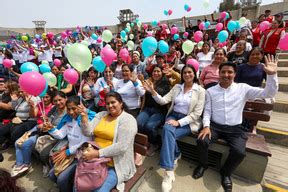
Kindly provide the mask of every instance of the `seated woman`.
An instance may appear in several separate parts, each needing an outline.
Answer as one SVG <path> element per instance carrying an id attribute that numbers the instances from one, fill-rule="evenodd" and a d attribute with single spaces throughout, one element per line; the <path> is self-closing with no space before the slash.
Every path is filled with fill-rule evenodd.
<path id="1" fill-rule="evenodd" d="M 176 85 L 171 89 L 169 93 L 164 96 L 159 95 L 155 90 L 153 85 L 148 82 L 144 82 L 144 87 L 151 93 L 156 102 L 163 105 L 167 104 L 171 102 L 171 106 L 168 112 L 165 124 L 163 127 L 162 138 L 162 143 L 160 155 L 160 164 L 161 168 L 165 169 L 165 173 L 164 178 L 162 184 L 162 191 L 170 191 L 172 188 L 172 183 L 175 179 L 174 172 L 177 162 L 181 155 L 179 149 L 177 145 L 176 140 L 188 135 L 192 132 L 197 132 L 201 125 L 201 115 L 204 107 L 205 99 L 205 91 L 198 83 L 195 69 L 191 65 L 187 65 L 182 68 L 181 75 L 182 83 Z"/>
<path id="2" fill-rule="evenodd" d="M 256 87 L 261 87 L 264 79 L 266 79 L 266 74 L 264 70 L 264 64 L 260 62 L 262 61 L 264 56 L 264 52 L 262 49 L 258 47 L 255 47 L 250 51 L 249 56 L 249 61 L 246 63 L 242 64 L 239 66 L 238 66 L 236 75 L 235 80 L 235 82 L 240 83 L 245 83 L 251 86 Z"/>
<path id="3" fill-rule="evenodd" d="M 137 132 L 137 124 L 135 118 L 131 115 L 125 112 L 125 104 L 122 99 L 119 93 L 115 92 L 110 92 L 106 94 L 105 99 L 107 110 L 102 112 L 98 113 L 92 121 L 88 124 L 87 117 L 83 116 L 81 123 L 84 132 L 87 137 L 93 136 L 95 138 L 95 142 L 100 146 L 101 150 L 90 150 L 84 154 L 84 160 L 90 160 L 94 158 L 109 157 L 113 159 L 112 161 L 107 164 L 109 167 L 108 171 L 108 175 L 105 181 L 102 186 L 93 191 L 99 191 L 107 192 L 112 190 L 117 184 L 117 189 L 124 192 L 124 182 L 130 179 L 136 173 L 136 168 L 134 164 L 134 138 Z"/>
<path id="4" fill-rule="evenodd" d="M 218 84 L 219 78 L 219 65 L 225 61 L 226 59 L 226 51 L 222 48 L 220 48 L 215 50 L 213 60 L 211 64 L 205 67 L 201 73 L 200 78 L 200 84 L 206 89 L 207 89 L 217 84 Z"/>
<path id="5" fill-rule="evenodd" d="M 0 119 L 1 123 L 3 120 L 10 120 L 14 117 L 15 113 L 15 112 L 12 108 L 12 107 L 9 103 L 11 102 L 11 98 L 10 94 L 16 90 L 18 90 L 18 84 L 15 82 L 10 80 L 4 83 L 1 79 L 0 81 L 0 93 L 1 91 L 0 98 Z"/>
<path id="6" fill-rule="evenodd" d="M 197 56 L 199 64 L 199 71 L 201 72 L 204 68 L 205 67 L 210 64 L 211 64 L 212 60 L 213 52 L 210 52 L 210 47 L 211 47 L 209 43 L 207 42 L 205 42 L 202 47 L 201 52 L 198 53 Z M 205 35 L 206 37 L 206 34 Z"/>
<path id="7" fill-rule="evenodd" d="M 246 41 L 242 40 L 241 40 L 237 42 L 236 46 L 236 50 L 232 52 L 229 53 L 227 57 L 228 61 L 230 61 L 236 64 L 237 66 L 243 63 L 246 63 L 248 59 L 248 56 L 249 52 L 244 50 L 247 48 L 246 47 Z"/>
<path id="8" fill-rule="evenodd" d="M 115 70 L 115 69 L 112 65 L 110 66 L 105 68 L 104 73 L 104 77 L 98 78 L 95 85 L 93 89 L 94 90 L 95 100 L 96 111 L 98 112 L 101 111 L 106 110 L 105 105 L 105 96 L 106 94 L 114 89 L 118 80 L 117 78 L 113 77 Z"/>
<path id="9" fill-rule="evenodd" d="M 145 94 L 145 90 L 142 85 L 141 81 L 137 79 L 137 74 L 133 73 L 134 69 L 133 66 L 127 64 L 123 64 L 122 67 L 122 75 L 123 79 L 118 80 L 115 87 L 115 91 L 117 91 L 121 96 L 124 102 L 127 106 L 127 112 L 136 118 L 140 110 L 141 104 L 141 97 Z"/>
<path id="10" fill-rule="evenodd" d="M 46 120 L 45 121 L 39 124 L 29 131 L 31 134 L 29 138 L 21 144 L 21 146 L 18 145 L 18 139 L 15 144 L 16 156 L 16 162 L 12 169 L 11 174 L 14 178 L 15 177 L 27 171 L 31 166 L 31 157 L 32 151 L 36 143 L 38 137 L 41 135 L 41 136 L 45 134 L 46 133 L 41 131 L 43 131 L 44 122 L 49 122 L 54 126 L 56 126 L 59 124 L 60 120 L 66 113 L 66 102 L 67 98 L 65 93 L 56 91 L 58 92 L 53 93 L 49 93 L 45 95 L 43 100 L 46 105 L 44 106 L 48 106 L 51 104 L 48 104 L 50 100 L 52 100 L 54 105 L 54 107 L 48 112 L 47 108 L 44 113 L 48 115 L 42 118 Z M 40 156 L 41 160 L 45 167 L 43 170 L 48 169 L 47 165 L 48 163 L 48 158 L 49 154 L 40 154 Z"/>
<path id="11" fill-rule="evenodd" d="M 85 142 L 91 140 L 91 138 L 84 135 L 80 123 L 83 118 L 83 110 L 86 110 L 84 106 L 80 104 L 80 98 L 77 96 L 72 96 L 67 99 L 66 105 L 67 113 L 61 120 L 57 127 L 53 125 L 50 121 L 46 122 L 43 127 L 44 130 L 48 130 L 48 133 L 57 139 L 62 139 L 67 137 L 68 141 L 68 146 L 59 150 L 56 155 L 52 156 L 53 165 L 62 163 L 66 159 L 70 158 L 74 159 L 74 155 L 79 147 Z M 55 175 L 55 167 L 52 168 L 49 174 L 49 176 L 52 180 L 56 181 L 59 188 L 61 192 L 66 192 L 72 190 L 72 184 L 74 179 L 74 175 L 76 168 L 77 163 L 75 159 L 68 167 L 61 172 Z M 96 114 L 88 109 L 88 116 L 85 112 L 85 118 L 92 119 Z"/>
<path id="12" fill-rule="evenodd" d="M 159 144 L 157 140 L 157 128 L 164 122 L 166 113 L 167 113 L 167 106 L 161 106 L 160 104 L 156 103 L 152 96 L 150 92 L 146 92 L 143 101 L 142 106 L 144 106 L 141 111 L 137 118 L 138 131 L 147 135 L 149 140 L 150 145 L 148 151 L 148 156 L 152 156 L 159 147 L 158 146 Z M 162 66 L 158 65 L 153 65 L 152 76 L 147 80 L 153 84 L 155 90 L 162 96 L 169 92 L 170 88 L 170 86 L 169 81 L 168 81 L 163 73 L 163 69 Z"/>
<path id="13" fill-rule="evenodd" d="M 68 69 L 67 65 L 63 64 L 60 66 L 60 70 L 57 76 L 57 83 L 56 85 L 57 87 L 54 86 L 55 90 L 61 91 L 68 95 L 71 95 L 73 90 L 73 88 L 72 84 L 69 84 L 64 78 L 63 74 L 66 69 Z"/>
<path id="14" fill-rule="evenodd" d="M 8 148 L 10 144 L 14 144 L 16 140 L 20 138 L 25 132 L 31 130 L 37 123 L 36 119 L 37 121 L 35 110 L 37 109 L 36 106 L 39 100 L 37 98 L 27 94 L 19 87 L 17 91 L 11 93 L 11 101 L 9 104 L 16 112 L 15 116 L 12 120 L 12 122 L 5 125 L 0 125 L 0 142 L 1 146 L 0 148 L 3 150 Z"/>
<path id="15" fill-rule="evenodd" d="M 81 83 L 80 82 L 80 87 L 78 92 L 78 96 L 82 97 L 83 102 L 84 102 L 86 107 L 92 110 L 95 108 L 94 105 L 94 100 L 95 96 L 93 92 L 93 88 L 95 83 L 96 83 L 98 77 L 98 73 L 93 66 L 88 69 L 88 72 L 84 71 L 83 74 L 83 79 Z M 84 76 L 85 72 L 86 72 L 87 74 Z"/>

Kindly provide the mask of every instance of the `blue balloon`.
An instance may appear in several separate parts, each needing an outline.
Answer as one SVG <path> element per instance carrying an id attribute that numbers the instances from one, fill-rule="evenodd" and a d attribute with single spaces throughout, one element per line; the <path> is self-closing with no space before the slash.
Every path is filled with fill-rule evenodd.
<path id="1" fill-rule="evenodd" d="M 167 10 L 164 10 L 164 15 L 168 16 L 168 14 L 169 14 Z"/>
<path id="2" fill-rule="evenodd" d="M 184 9 L 186 12 L 189 8 L 189 5 L 187 4 L 184 5 Z"/>
<path id="3" fill-rule="evenodd" d="M 37 39 L 41 39 L 41 36 L 39 34 L 35 34 L 35 38 Z"/>
<path id="4" fill-rule="evenodd" d="M 209 21 L 206 21 L 205 23 L 205 27 L 207 30 L 210 26 L 211 25 Z"/>
<path id="5" fill-rule="evenodd" d="M 153 37 L 147 37 L 143 40 L 142 47 L 143 53 L 145 57 L 148 57 L 155 53 L 155 52 L 157 49 L 157 40 Z"/>
<path id="6" fill-rule="evenodd" d="M 228 30 L 231 32 L 233 32 L 236 28 L 236 24 L 237 26 L 236 22 L 231 20 L 231 22 L 230 20 L 227 26 Z"/>
<path id="7" fill-rule="evenodd" d="M 49 72 L 51 72 L 51 67 L 47 64 L 43 64 L 39 65 L 40 72 L 43 74 Z"/>
<path id="8" fill-rule="evenodd" d="M 239 21 L 236 21 L 236 30 L 237 30 L 241 29 L 241 25 L 240 25 Z"/>
<path id="9" fill-rule="evenodd" d="M 220 43 L 222 43 L 226 41 L 229 35 L 227 31 L 225 30 L 223 30 L 219 32 L 217 38 L 218 38 Z"/>
<path id="10" fill-rule="evenodd" d="M 123 29 L 120 33 L 120 36 L 123 38 L 125 38 L 127 34 L 126 33 Z M 126 30 L 126 29 L 125 28 L 125 30 Z"/>
<path id="11" fill-rule="evenodd" d="M 104 72 L 104 71 L 106 67 L 106 66 L 101 57 L 102 56 L 98 56 L 94 58 L 92 62 L 93 66 L 95 69 L 96 70 L 99 72 Z"/>
<path id="12" fill-rule="evenodd" d="M 175 40 L 179 39 L 179 34 L 174 34 L 173 39 Z"/>
<path id="13" fill-rule="evenodd" d="M 160 40 L 158 44 L 159 51 L 163 54 L 166 54 L 169 50 L 169 45 L 167 44 L 168 43 L 163 40 Z"/>
<path id="14" fill-rule="evenodd" d="M 48 84 L 46 80 L 45 90 L 44 88 L 43 92 L 38 96 L 40 97 L 44 97 L 46 95 L 48 88 Z"/>
<path id="15" fill-rule="evenodd" d="M 39 70 L 36 64 L 35 64 L 31 62 L 28 62 L 24 63 L 21 65 L 20 70 L 22 74 L 26 72 L 34 71 L 39 72 Z"/>
<path id="16" fill-rule="evenodd" d="M 158 24 L 159 23 L 155 20 L 151 22 L 152 26 L 156 27 Z"/>
<path id="17" fill-rule="evenodd" d="M 138 23 L 140 21 L 137 17 L 135 20 L 135 23 Z"/>
<path id="18" fill-rule="evenodd" d="M 72 34 L 72 35 L 75 39 L 78 35 L 78 32 L 76 31 L 75 30 Z"/>
<path id="19" fill-rule="evenodd" d="M 98 38 L 98 37 L 94 32 L 91 36 L 92 39 L 97 40 Z"/>

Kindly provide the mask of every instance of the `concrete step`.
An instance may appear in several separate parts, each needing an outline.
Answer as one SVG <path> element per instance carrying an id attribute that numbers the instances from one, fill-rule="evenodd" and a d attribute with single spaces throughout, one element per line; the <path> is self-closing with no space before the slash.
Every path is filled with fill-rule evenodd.
<path id="1" fill-rule="evenodd" d="M 278 67 L 288 67 L 288 58 L 286 59 L 279 59 L 278 63 Z M 287 53 L 287 55 L 288 55 L 288 54 Z"/>
<path id="2" fill-rule="evenodd" d="M 278 76 L 281 77 L 288 77 L 288 67 L 278 67 Z"/>
<path id="3" fill-rule="evenodd" d="M 278 56 L 279 59 L 288 59 L 288 53 L 279 53 Z"/>
<path id="4" fill-rule="evenodd" d="M 268 147 L 272 153 L 272 157 L 269 158 L 268 165 L 265 172 L 264 177 L 265 183 L 263 187 L 264 188 L 264 192 L 269 191 L 273 192 L 277 191 L 282 192 L 287 192 L 288 190 L 288 174 L 287 170 L 288 164 L 288 148 L 286 147 L 281 146 L 268 143 Z"/>
<path id="5" fill-rule="evenodd" d="M 279 85 L 279 91 L 284 92 L 288 92 L 288 77 L 278 77 Z M 265 82 L 263 82 L 263 87 L 265 87 Z"/>
<path id="6" fill-rule="evenodd" d="M 276 95 L 275 100 L 276 100 L 273 106 L 273 111 L 278 112 L 288 113 L 288 92 L 278 92 Z M 287 115 L 288 117 L 288 114 Z"/>
<path id="7" fill-rule="evenodd" d="M 288 147 L 288 113 L 274 112 L 272 112 L 271 117 L 269 122 L 267 122 L 259 121 L 257 125 L 257 133 L 265 136 L 265 138 L 267 142 Z"/>

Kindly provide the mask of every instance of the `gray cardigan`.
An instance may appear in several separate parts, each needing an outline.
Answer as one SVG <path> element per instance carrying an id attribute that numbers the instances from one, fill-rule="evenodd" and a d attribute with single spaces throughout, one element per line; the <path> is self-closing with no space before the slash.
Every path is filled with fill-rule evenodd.
<path id="1" fill-rule="evenodd" d="M 193 132 L 197 132 L 202 124 L 201 115 L 202 114 L 205 102 L 205 89 L 204 89 L 200 86 L 199 85 L 194 83 L 192 89 L 192 95 L 187 116 L 182 119 L 189 124 L 192 133 Z M 162 97 L 158 94 L 156 94 L 158 95 L 153 97 L 158 104 L 164 105 L 171 102 L 171 105 L 168 111 L 167 116 L 172 112 L 173 112 L 175 98 L 181 91 L 181 84 L 176 84 L 170 91 L 169 93 Z"/>
<path id="2" fill-rule="evenodd" d="M 115 136 L 114 134 L 113 144 L 105 148 L 99 150 L 99 157 L 112 157 L 114 162 L 115 169 L 118 179 L 117 189 L 124 192 L 124 181 L 126 181 L 133 177 L 136 172 L 136 169 L 134 161 L 134 139 L 137 132 L 137 122 L 133 116 L 123 111 L 120 116 L 116 118 Z M 102 118 L 108 114 L 107 110 L 97 114 L 92 121 L 87 124 L 89 125 L 82 125 L 84 134 L 87 136 L 94 136 L 94 130 Z"/>

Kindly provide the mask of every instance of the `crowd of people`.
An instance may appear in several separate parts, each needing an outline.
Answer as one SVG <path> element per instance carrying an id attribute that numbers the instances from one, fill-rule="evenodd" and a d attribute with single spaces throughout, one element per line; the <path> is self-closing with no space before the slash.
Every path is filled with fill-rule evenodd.
<path id="1" fill-rule="evenodd" d="M 174 171 L 181 156 L 181 151 L 178 146 L 176 140 L 192 134 L 198 134 L 197 145 L 200 153 L 198 165 L 192 175 L 194 179 L 201 178 L 208 167 L 208 146 L 219 138 L 226 140 L 231 152 L 221 170 L 221 182 L 225 191 L 232 191 L 232 181 L 230 176 L 245 157 L 245 148 L 247 137 L 247 128 L 242 123 L 242 112 L 247 100 L 273 98 L 278 90 L 277 69 L 277 59 L 276 54 L 280 38 L 285 35 L 285 23 L 282 19 L 284 14 L 270 15 L 271 11 L 267 10 L 258 19 L 251 22 L 247 19 L 239 29 L 231 32 L 225 44 L 219 42 L 217 37 L 203 30 L 202 44 L 198 44 L 188 55 L 181 48 L 186 39 L 194 41 L 194 33 L 200 30 L 198 25 L 194 26 L 183 17 L 183 25 L 188 35 L 177 39 L 170 33 L 172 26 L 161 24 L 154 28 L 150 25 L 146 27 L 133 25 L 127 35 L 133 43 L 132 48 L 119 33 L 108 44 L 100 40 L 104 28 L 81 27 L 73 32 L 68 30 L 66 34 L 50 37 L 41 35 L 25 38 L 11 37 L 7 42 L 6 47 L 0 50 L 0 121 L 0 147 L 2 151 L 11 146 L 15 146 L 16 161 L 11 171 L 11 176 L 15 178 L 25 175 L 31 168 L 31 157 L 33 153 L 43 164 L 43 176 L 51 178 L 63 192 L 80 190 L 74 182 L 75 173 L 80 158 L 88 162 L 96 158 L 110 158 L 107 164 L 108 172 L 99 188 L 91 188 L 90 191 L 109 191 L 116 187 L 120 191 L 124 191 L 124 182 L 132 178 L 136 171 L 136 167 L 143 163 L 142 155 L 133 152 L 134 138 L 137 132 L 147 135 L 149 142 L 148 156 L 152 156 L 160 149 L 159 166 L 165 170 L 161 190 L 165 192 L 172 190 L 172 184 L 175 179 Z M 111 47 L 117 55 L 111 65 L 106 65 L 103 72 L 93 66 L 78 75 L 82 76 L 76 84 L 69 83 L 63 74 L 71 66 L 66 52 L 72 44 L 85 40 L 93 58 L 99 56 L 102 49 L 107 46 Z M 41 97 L 29 94 L 17 83 L 21 73 L 21 66 L 27 62 L 49 65 L 57 80 Z M 167 53 L 156 51 L 151 55 L 145 57 L 142 42 L 147 36 L 155 37 L 156 41 L 165 40 L 169 46 Z M 79 151 L 88 141 L 94 141 L 99 148 L 88 148 L 79 158 Z M 231 18 L 230 13 L 228 18 L 212 20 L 223 24 L 225 30 Z M 266 31 L 259 30 L 259 26 L 264 20 L 272 24 Z M 8 68 L 1 65 L 5 58 L 13 61 L 13 65 Z M 123 58 L 120 53 L 121 48 L 128 48 L 130 56 Z M 55 65 L 55 59 L 60 59 L 61 65 Z M 266 83 L 265 88 L 261 88 L 264 79 Z M 158 134 L 162 127 L 161 139 Z M 196 65 L 189 62 L 197 60 Z M 246 17 L 245 13 L 241 16 Z"/>

